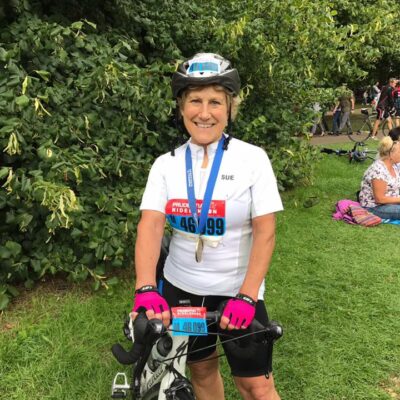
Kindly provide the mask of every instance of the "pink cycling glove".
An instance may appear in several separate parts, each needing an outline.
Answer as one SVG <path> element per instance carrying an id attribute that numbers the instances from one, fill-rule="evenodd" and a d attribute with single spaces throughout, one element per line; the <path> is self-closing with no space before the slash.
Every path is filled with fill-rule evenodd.
<path id="1" fill-rule="evenodd" d="M 156 287 L 148 285 L 150 286 L 145 286 L 139 289 L 135 293 L 133 311 L 136 312 L 141 306 L 147 310 L 153 310 L 156 314 L 165 311 L 169 311 L 169 306 L 165 299 L 159 294 Z"/>
<path id="2" fill-rule="evenodd" d="M 223 315 L 229 319 L 231 324 L 240 329 L 242 327 L 246 328 L 250 325 L 254 318 L 255 314 L 255 302 L 250 297 L 240 294 L 235 298 L 229 300 L 224 308 Z"/>

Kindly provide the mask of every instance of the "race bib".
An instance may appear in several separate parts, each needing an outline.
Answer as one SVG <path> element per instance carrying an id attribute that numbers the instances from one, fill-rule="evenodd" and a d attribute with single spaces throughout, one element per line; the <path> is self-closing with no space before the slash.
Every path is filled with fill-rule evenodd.
<path id="1" fill-rule="evenodd" d="M 208 332 L 206 320 L 206 307 L 190 307 L 187 306 L 183 307 L 172 307 L 172 336 L 205 336 Z"/>
<path id="2" fill-rule="evenodd" d="M 166 215 L 171 227 L 179 231 L 196 234 L 196 224 L 190 210 L 188 200 L 186 199 L 172 199 L 167 202 L 166 209 Z M 211 202 L 205 226 L 201 234 L 209 236 L 224 236 L 226 228 L 225 211 L 225 201 L 221 200 L 213 200 Z M 202 200 L 196 200 L 197 214 L 200 215 L 203 202 Z"/>

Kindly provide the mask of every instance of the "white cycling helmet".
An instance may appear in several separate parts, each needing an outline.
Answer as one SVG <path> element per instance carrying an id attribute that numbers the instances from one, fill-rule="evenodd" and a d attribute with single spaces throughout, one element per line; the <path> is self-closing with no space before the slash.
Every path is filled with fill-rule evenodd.
<path id="1" fill-rule="evenodd" d="M 175 98 L 179 97 L 183 90 L 189 86 L 204 86 L 212 84 L 217 84 L 222 86 L 234 95 L 238 95 L 240 90 L 240 78 L 237 70 L 231 67 L 231 62 L 216 54 L 210 53 L 198 53 L 192 58 L 187 60 L 180 64 L 177 71 L 173 74 L 171 86 L 172 86 L 173 97 Z"/>

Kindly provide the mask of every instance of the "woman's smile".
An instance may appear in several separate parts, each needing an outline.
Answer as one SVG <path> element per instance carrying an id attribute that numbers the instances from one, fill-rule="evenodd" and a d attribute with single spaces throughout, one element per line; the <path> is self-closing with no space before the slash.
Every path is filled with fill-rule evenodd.
<path id="1" fill-rule="evenodd" d="M 224 91 L 217 90 L 213 87 L 209 86 L 203 89 L 197 89 L 189 92 L 182 106 L 181 112 L 185 126 L 192 139 L 192 143 L 200 145 L 207 145 L 219 140 L 228 122 L 228 108 L 226 95 Z"/>

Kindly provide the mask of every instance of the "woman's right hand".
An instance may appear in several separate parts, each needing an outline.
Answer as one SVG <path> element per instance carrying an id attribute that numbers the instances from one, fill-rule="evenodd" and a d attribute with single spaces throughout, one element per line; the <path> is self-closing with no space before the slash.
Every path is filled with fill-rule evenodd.
<path id="1" fill-rule="evenodd" d="M 168 327 L 170 324 L 170 318 L 171 318 L 169 306 L 167 302 L 159 293 L 156 287 L 151 285 L 147 285 L 149 286 L 144 286 L 139 289 L 135 291 L 134 304 L 131 315 L 131 318 L 134 320 L 138 314 L 138 310 L 141 308 L 145 308 L 147 318 L 150 319 L 156 318 L 163 321 L 164 326 Z"/>

